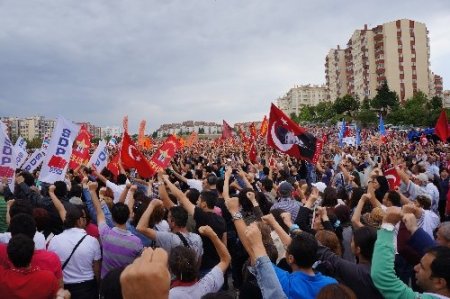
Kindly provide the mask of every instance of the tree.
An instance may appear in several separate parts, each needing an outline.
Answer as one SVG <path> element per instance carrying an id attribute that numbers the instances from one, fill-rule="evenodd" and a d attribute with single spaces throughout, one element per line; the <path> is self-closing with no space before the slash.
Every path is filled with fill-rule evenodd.
<path id="1" fill-rule="evenodd" d="M 199 127 L 198 134 L 205 134 L 205 131 L 203 127 L 201 128 L 200 129 Z"/>
<path id="2" fill-rule="evenodd" d="M 157 133 L 158 135 L 157 131 L 154 131 L 151 136 L 153 137 L 151 138 L 157 138 Z"/>
<path id="3" fill-rule="evenodd" d="M 298 117 L 299 121 L 311 122 L 314 120 L 314 116 L 315 110 L 313 106 L 303 106 L 300 111 Z"/>
<path id="4" fill-rule="evenodd" d="M 377 122 L 378 118 L 375 112 L 369 109 L 362 109 L 356 114 L 355 119 L 360 123 L 362 127 L 366 127 L 370 125 L 378 123 Z"/>
<path id="5" fill-rule="evenodd" d="M 358 110 L 360 104 L 359 101 L 350 95 L 349 96 L 348 94 L 341 98 L 337 98 L 333 105 L 334 109 L 337 114 L 345 114 L 352 115 L 354 111 Z"/>
<path id="6" fill-rule="evenodd" d="M 314 120 L 317 122 L 330 122 L 333 117 L 335 117 L 336 113 L 333 106 L 334 106 L 332 102 L 320 102 L 315 108 L 315 115 Z"/>
<path id="7" fill-rule="evenodd" d="M 438 96 L 434 96 L 429 102 L 429 105 L 430 109 L 434 110 L 438 110 L 440 112 L 443 106 L 443 102 L 442 98 Z"/>
<path id="8" fill-rule="evenodd" d="M 427 96 L 423 92 L 419 91 L 411 98 L 406 101 L 403 108 L 403 117 L 405 124 L 411 124 L 417 126 L 424 126 L 431 125 L 432 121 L 430 123 L 430 111 Z"/>
<path id="9" fill-rule="evenodd" d="M 27 140 L 27 149 L 33 149 L 40 148 L 42 145 L 42 139 L 38 137 L 35 137 L 35 138 L 31 140 Z"/>
<path id="10" fill-rule="evenodd" d="M 398 96 L 395 91 L 390 91 L 389 87 L 386 81 L 384 81 L 384 82 L 377 90 L 377 95 L 372 99 L 371 104 L 373 108 L 379 110 L 385 115 L 386 115 L 387 111 L 390 110 L 399 105 L 399 103 Z"/>

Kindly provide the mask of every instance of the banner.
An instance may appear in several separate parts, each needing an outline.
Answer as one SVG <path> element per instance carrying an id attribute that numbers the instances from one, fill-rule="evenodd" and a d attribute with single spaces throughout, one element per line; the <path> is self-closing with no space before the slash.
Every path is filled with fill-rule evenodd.
<path id="1" fill-rule="evenodd" d="M 265 137 L 267 133 L 268 127 L 268 120 L 265 114 L 263 120 L 264 121 L 262 121 L 259 133 L 260 137 Z"/>
<path id="2" fill-rule="evenodd" d="M 73 149 L 72 155 L 70 156 L 69 169 L 77 169 L 81 165 L 85 165 L 89 160 L 89 150 L 92 145 L 90 140 L 92 136 L 88 131 L 87 127 L 84 125 L 82 125 L 79 133 L 76 139 L 75 138 L 75 143 Z"/>
<path id="3" fill-rule="evenodd" d="M 107 168 L 113 175 L 117 177 L 119 174 L 120 173 L 119 164 L 120 153 L 118 153 L 114 156 L 113 156 L 109 163 L 107 164 Z"/>
<path id="4" fill-rule="evenodd" d="M 175 136 L 171 135 L 164 142 L 160 147 L 154 154 L 150 160 L 149 163 L 151 167 L 154 171 L 156 173 L 161 170 L 164 170 L 169 164 L 172 158 L 175 154 L 180 145 L 179 140 Z"/>
<path id="5" fill-rule="evenodd" d="M 271 106 L 268 129 L 269 131 L 267 135 L 267 144 L 279 151 L 293 157 L 306 160 L 314 164 L 316 163 L 322 150 L 323 142 L 318 139 L 297 124 L 273 104 Z"/>
<path id="6" fill-rule="evenodd" d="M 21 167 L 25 161 L 28 156 L 28 154 L 26 148 L 27 143 L 25 139 L 21 137 L 19 137 L 16 142 L 14 146 L 16 157 L 15 155 L 16 168 L 21 168 Z"/>
<path id="7" fill-rule="evenodd" d="M 88 163 L 88 167 L 92 166 L 92 167 L 96 169 L 96 171 L 100 173 L 107 165 L 109 155 L 107 150 L 107 146 L 105 141 L 101 140 L 98 145 L 96 149 L 90 159 Z"/>
<path id="8" fill-rule="evenodd" d="M 198 142 L 198 134 L 196 132 L 192 132 L 190 136 L 187 139 L 185 145 L 186 147 L 190 147 Z"/>
<path id="9" fill-rule="evenodd" d="M 79 126 L 67 120 L 62 117 L 58 117 L 57 123 L 52 135 L 42 167 L 39 178 L 40 181 L 52 184 L 56 181 L 64 181 L 65 176 L 68 166 L 68 162 L 72 152 L 72 145 L 80 128 Z"/>
<path id="10" fill-rule="evenodd" d="M 222 132 L 222 139 L 225 139 L 232 138 L 232 129 L 230 125 L 224 120 L 223 119 Z"/>
<path id="11" fill-rule="evenodd" d="M 16 164 L 14 147 L 4 129 L 0 129 L 0 148 L 1 146 L 0 153 L 0 180 L 7 177 L 9 187 L 12 192 L 14 192 Z"/>
<path id="12" fill-rule="evenodd" d="M 42 149 L 36 149 L 33 153 L 27 160 L 23 165 L 22 168 L 25 171 L 32 173 L 43 161 L 45 157 L 45 155 Z"/>

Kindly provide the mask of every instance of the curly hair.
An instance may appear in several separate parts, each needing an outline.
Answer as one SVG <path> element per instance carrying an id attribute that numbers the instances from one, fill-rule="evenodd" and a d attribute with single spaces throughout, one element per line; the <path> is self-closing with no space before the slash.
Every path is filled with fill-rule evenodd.
<path id="1" fill-rule="evenodd" d="M 198 271 L 197 258 L 196 254 L 193 250 L 182 245 L 181 245 L 172 249 L 170 253 L 168 264 L 169 264 L 169 268 L 173 275 L 175 275 L 177 279 L 183 282 L 191 282 L 196 280 L 198 276 Z"/>

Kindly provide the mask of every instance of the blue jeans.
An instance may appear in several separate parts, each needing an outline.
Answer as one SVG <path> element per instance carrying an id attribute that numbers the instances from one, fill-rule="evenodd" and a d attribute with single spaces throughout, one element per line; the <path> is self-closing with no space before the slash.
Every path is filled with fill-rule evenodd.
<path id="1" fill-rule="evenodd" d="M 256 270 L 256 276 L 257 282 L 261 290 L 262 295 L 264 299 L 269 299 L 273 298 L 282 299 L 287 299 L 287 297 L 283 291 L 280 283 L 277 277 L 274 269 L 272 263 L 268 257 L 269 256 L 263 256 L 256 259 L 255 267 L 254 265 L 253 269 Z"/>

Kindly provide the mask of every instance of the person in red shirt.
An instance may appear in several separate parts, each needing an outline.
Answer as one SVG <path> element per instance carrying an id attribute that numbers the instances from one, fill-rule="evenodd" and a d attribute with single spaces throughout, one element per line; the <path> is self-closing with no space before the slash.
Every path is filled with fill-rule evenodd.
<path id="1" fill-rule="evenodd" d="M 37 267 L 43 270 L 51 271 L 59 281 L 61 287 L 63 286 L 62 279 L 62 272 L 61 263 L 58 256 L 52 252 L 44 250 L 34 250 L 31 261 L 31 267 Z M 9 228 L 12 237 L 19 234 L 23 234 L 31 238 L 33 237 L 36 231 L 36 225 L 32 216 L 22 213 L 12 217 Z M 7 244 L 0 244 L 0 268 L 7 269 L 13 268 L 13 265 L 8 258 L 7 251 Z"/>
<path id="2" fill-rule="evenodd" d="M 19 299 L 25 298 L 44 299 L 51 299 L 55 298 L 59 288 L 58 280 L 52 272 L 46 270 L 42 270 L 37 267 L 31 267 L 31 261 L 34 250 L 34 240 L 23 234 L 18 234 L 12 237 L 8 244 L 7 249 L 8 256 L 14 266 L 10 269 L 5 270 L 0 267 L 0 293 L 2 298 Z"/>

